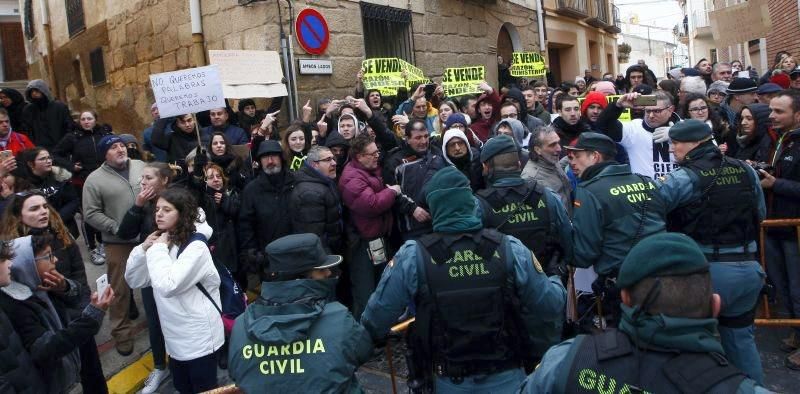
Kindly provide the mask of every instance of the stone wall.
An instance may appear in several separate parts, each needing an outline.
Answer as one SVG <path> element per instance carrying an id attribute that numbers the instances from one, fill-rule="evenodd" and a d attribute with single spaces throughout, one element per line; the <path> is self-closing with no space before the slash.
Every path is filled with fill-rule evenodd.
<path id="1" fill-rule="evenodd" d="M 116 131 L 138 134 L 150 121 L 149 108 L 153 100 L 148 78 L 150 74 L 194 67 L 188 0 L 111 0 L 92 5 L 86 3 L 87 30 L 70 39 L 66 36 L 66 17 L 56 16 L 55 8 L 63 11 L 63 0 L 50 0 L 57 75 L 60 97 L 74 108 L 95 108 L 101 121 L 111 123 Z M 498 33 L 503 25 L 514 30 L 518 38 L 519 50 L 539 50 L 535 10 L 507 1 L 486 2 L 454 0 L 423 1 L 419 0 L 373 0 L 372 3 L 411 9 L 416 64 L 430 77 L 438 78 L 447 66 L 487 65 L 487 81 L 496 81 L 495 57 Z M 359 2 L 348 0 L 311 0 L 295 2 L 294 14 L 304 7 L 313 7 L 325 15 L 332 34 L 327 53 L 318 57 L 307 54 L 293 41 L 296 58 L 325 58 L 333 61 L 333 76 L 298 76 L 299 103 L 326 97 L 339 97 L 352 92 L 356 75 L 364 56 L 364 43 Z M 259 2 L 240 7 L 237 0 L 201 0 L 201 9 L 206 50 L 224 49 L 267 50 L 281 51 L 278 10 L 275 2 Z M 36 38 L 27 44 L 32 76 L 46 76 L 43 54 L 44 32 L 39 30 Z M 107 83 L 92 87 L 88 53 L 99 46 L 104 48 Z M 280 2 L 284 28 L 288 29 L 289 11 L 285 2 Z M 81 70 L 75 75 L 73 59 L 79 59 Z M 85 93 L 80 96 L 77 82 L 80 77 Z"/>

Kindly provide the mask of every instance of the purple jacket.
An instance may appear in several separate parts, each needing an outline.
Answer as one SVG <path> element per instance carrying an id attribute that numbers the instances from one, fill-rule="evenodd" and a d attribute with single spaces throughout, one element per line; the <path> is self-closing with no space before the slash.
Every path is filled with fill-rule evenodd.
<path id="1" fill-rule="evenodd" d="M 339 181 L 339 187 L 343 203 L 350 210 L 350 220 L 362 238 L 369 239 L 387 235 L 390 231 L 392 226 L 392 208 L 396 196 L 394 191 L 387 188 L 382 179 L 380 167 L 373 170 L 367 170 L 355 160 L 351 160 L 345 167 Z"/>

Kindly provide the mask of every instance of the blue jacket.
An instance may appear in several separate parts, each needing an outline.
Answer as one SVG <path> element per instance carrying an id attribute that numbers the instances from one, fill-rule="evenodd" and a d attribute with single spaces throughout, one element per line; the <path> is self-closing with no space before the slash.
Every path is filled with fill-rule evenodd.
<path id="1" fill-rule="evenodd" d="M 249 141 L 248 133 L 247 133 L 241 128 L 237 126 L 228 124 L 223 131 L 227 138 L 230 144 L 235 145 L 240 145 L 247 144 Z M 202 134 L 211 136 L 215 132 L 220 130 L 215 129 L 214 126 L 208 126 L 202 129 Z"/>
<path id="2" fill-rule="evenodd" d="M 566 291 L 557 277 L 547 277 L 533 261 L 531 252 L 515 238 L 506 236 L 508 250 L 505 256 L 513 256 L 512 261 L 508 261 L 508 272 L 514 275 L 516 295 L 521 304 L 520 314 L 532 342 L 536 347 L 538 352 L 542 352 L 559 340 L 565 311 Z M 414 301 L 420 286 L 417 270 L 418 248 L 414 240 L 405 243 L 386 267 L 375 291 L 371 296 L 360 320 L 375 341 L 384 338 L 408 305 Z M 520 370 L 512 370 L 487 376 L 465 379 L 460 386 L 461 390 L 469 389 L 475 391 L 509 392 L 518 386 L 524 376 Z M 453 386 L 449 379 L 437 378 L 436 383 L 439 392 L 446 392 L 448 386 Z"/>

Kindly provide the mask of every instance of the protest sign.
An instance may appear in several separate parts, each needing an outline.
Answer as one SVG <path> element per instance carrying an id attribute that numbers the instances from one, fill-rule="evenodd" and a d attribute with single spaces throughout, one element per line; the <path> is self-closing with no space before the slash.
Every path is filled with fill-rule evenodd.
<path id="1" fill-rule="evenodd" d="M 510 69 L 510 74 L 515 77 L 543 77 L 546 73 L 546 65 L 544 57 L 541 54 L 532 52 L 513 52 L 512 57 L 512 63 Z"/>
<path id="2" fill-rule="evenodd" d="M 199 112 L 216 108 L 222 108 L 226 106 L 219 75 L 218 68 L 214 65 L 165 73 L 150 75 L 151 85 L 161 117 L 167 117 Z"/>
<path id="3" fill-rule="evenodd" d="M 632 119 L 631 112 L 631 108 L 625 108 L 618 119 L 621 122 L 630 122 Z M 615 105 L 618 99 L 623 96 L 619 95 L 610 95 L 605 97 L 609 105 Z M 579 97 L 578 101 L 580 105 L 586 99 L 583 97 Z"/>
<path id="4" fill-rule="evenodd" d="M 422 70 L 399 58 L 373 58 L 362 61 L 362 82 L 366 90 L 379 90 L 383 96 L 395 96 L 398 88 L 404 88 L 409 89 L 413 86 L 420 84 L 425 84 L 431 81 L 423 75 Z"/>
<path id="5" fill-rule="evenodd" d="M 764 37 L 772 31 L 772 25 L 767 2 L 766 0 L 749 0 L 751 1 L 743 2 L 709 12 L 709 20 L 714 41 L 718 45 L 732 45 Z"/>
<path id="6" fill-rule="evenodd" d="M 209 60 L 212 65 L 218 66 L 220 78 L 223 85 L 223 90 L 225 98 L 281 97 L 289 94 L 283 82 L 283 73 L 279 54 L 275 51 L 239 50 L 209 50 Z"/>
<path id="7" fill-rule="evenodd" d="M 450 68 L 445 69 L 442 78 L 442 85 L 446 97 L 454 97 L 471 94 L 479 94 L 483 92 L 477 86 L 485 80 L 485 70 L 484 66 L 472 66 L 474 67 Z"/>

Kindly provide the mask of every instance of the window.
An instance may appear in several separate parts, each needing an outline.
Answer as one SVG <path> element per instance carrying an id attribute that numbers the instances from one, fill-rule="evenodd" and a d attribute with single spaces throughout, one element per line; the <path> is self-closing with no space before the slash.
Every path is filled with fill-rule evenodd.
<path id="1" fill-rule="evenodd" d="M 72 37 L 85 30 L 85 21 L 82 0 L 65 0 L 66 4 L 66 11 L 67 15 L 69 36 Z"/>
<path id="2" fill-rule="evenodd" d="M 90 52 L 90 60 L 91 74 L 92 84 L 95 86 L 103 84 L 106 82 L 106 77 L 102 47 L 99 47 L 94 50 Z"/>
<path id="3" fill-rule="evenodd" d="M 79 97 L 85 97 L 85 89 L 83 83 L 83 77 L 81 71 L 80 59 L 76 59 L 72 61 L 73 74 L 75 86 L 78 92 Z"/>
<path id="4" fill-rule="evenodd" d="M 710 51 L 710 55 L 709 62 L 712 64 L 716 63 L 718 60 L 718 53 L 717 49 L 711 49 Z"/>
<path id="5" fill-rule="evenodd" d="M 365 54 L 365 58 L 386 57 L 398 57 L 414 65 L 413 37 L 411 27 L 411 11 L 361 2 L 362 21 L 363 27 Z"/>
<path id="6" fill-rule="evenodd" d="M 32 4 L 32 0 L 25 0 L 24 9 L 24 34 L 26 39 L 31 40 L 35 37 L 35 30 L 34 25 Z"/>

